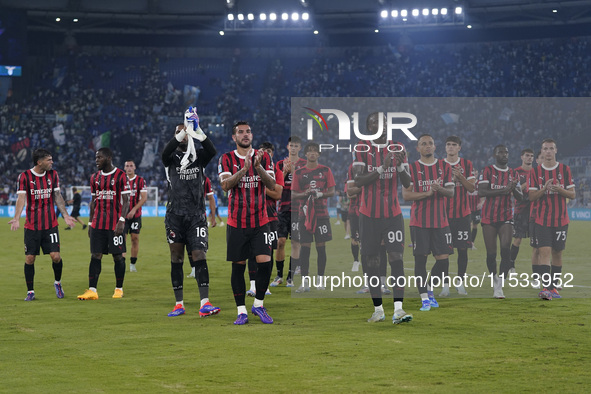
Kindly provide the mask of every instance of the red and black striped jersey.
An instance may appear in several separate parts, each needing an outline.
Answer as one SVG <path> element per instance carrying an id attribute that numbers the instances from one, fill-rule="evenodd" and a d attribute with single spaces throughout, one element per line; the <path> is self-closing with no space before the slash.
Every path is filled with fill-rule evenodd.
<path id="1" fill-rule="evenodd" d="M 363 186 L 361 196 L 361 202 L 359 212 L 368 217 L 379 218 L 395 217 L 402 213 L 398 199 L 398 177 L 395 160 L 392 160 L 392 165 L 381 174 L 377 180 L 373 183 Z M 372 141 L 360 141 L 356 147 L 364 146 L 363 151 L 356 151 L 353 167 L 363 166 L 365 173 L 370 173 L 376 171 L 378 167 L 382 166 L 388 154 L 392 154 L 389 150 L 398 152 L 403 145 L 398 142 L 388 142 L 384 144 L 377 144 Z"/>
<path id="2" fill-rule="evenodd" d="M 251 166 L 248 171 L 240 180 L 238 184 L 228 191 L 228 225 L 238 228 L 254 228 L 262 226 L 268 223 L 269 219 L 267 214 L 266 203 L 265 187 L 260 177 L 254 167 L 254 158 L 259 150 L 252 149 L 248 158 L 239 154 L 237 150 L 225 153 L 219 159 L 218 172 L 221 180 L 222 175 L 232 175 L 239 171 L 244 167 L 245 159 L 251 160 Z M 265 152 L 261 160 L 261 166 L 270 176 L 274 178 L 274 174 L 273 163 L 269 155 Z"/>
<path id="3" fill-rule="evenodd" d="M 278 221 L 277 214 L 277 200 L 274 199 L 266 195 L 266 201 L 267 213 L 269 220 L 269 222 Z M 277 166 L 274 167 L 276 184 L 284 187 L 283 171 L 279 170 Z"/>
<path id="4" fill-rule="evenodd" d="M 528 186 L 529 182 L 529 177 L 532 170 L 524 170 L 521 166 L 514 169 L 515 173 L 519 178 L 519 182 L 522 188 L 524 195 L 524 199 L 521 201 L 516 201 L 515 199 L 514 206 L 514 216 L 522 212 L 529 212 L 531 203 L 527 197 L 526 193 L 529 188 Z"/>
<path id="5" fill-rule="evenodd" d="M 285 177 L 284 175 L 284 187 L 281 198 L 280 203 L 280 212 L 288 212 L 292 211 L 291 189 L 292 183 L 293 174 L 297 169 L 302 167 L 306 165 L 307 161 L 303 158 L 299 158 L 295 164 L 295 166 L 293 165 L 290 173 Z M 284 160 L 281 160 L 276 163 L 276 169 L 283 173 L 284 167 Z M 292 208 L 296 213 L 299 208 L 299 205 Z"/>
<path id="6" fill-rule="evenodd" d="M 204 190 L 206 199 L 206 201 L 208 196 L 213 195 L 213 191 L 210 179 L 206 176 L 205 177 Z"/>
<path id="7" fill-rule="evenodd" d="M 116 168 L 108 174 L 101 171 L 93 174 L 90 179 L 91 196 L 93 196 L 95 205 L 91 225 L 94 229 L 107 230 L 115 230 L 122 212 L 122 195 L 131 193 L 130 187 L 126 173 L 118 168 Z"/>
<path id="8" fill-rule="evenodd" d="M 348 213 L 353 215 L 358 216 L 359 214 L 360 201 L 359 194 L 349 197 L 349 206 Z M 354 186 L 353 163 L 349 167 L 348 172 L 348 176 L 347 181 L 345 187 L 345 193 L 347 193 L 349 185 Z"/>
<path id="9" fill-rule="evenodd" d="M 448 221 L 446 205 L 446 197 L 436 192 L 427 198 L 419 200 L 413 201 L 411 208 L 410 226 L 425 228 L 442 228 L 449 225 Z M 451 166 L 443 160 L 436 159 L 432 164 L 426 164 L 419 160 L 410 165 L 411 177 L 411 187 L 414 192 L 426 192 L 430 190 L 432 184 L 437 183 L 443 187 L 455 185 L 452 178 Z"/>
<path id="10" fill-rule="evenodd" d="M 536 223 L 543 226 L 554 227 L 558 227 L 563 226 L 569 223 L 569 218 L 566 203 L 566 198 L 557 193 L 548 190 L 538 199 L 537 212 L 535 219 Z M 547 168 L 542 164 L 535 168 L 530 176 L 529 189 L 534 191 L 542 189 L 548 180 L 554 180 L 553 184 L 558 185 L 567 190 L 572 190 L 576 185 L 573 183 L 571 171 L 569 166 L 561 163 L 557 163 L 553 168 Z"/>
<path id="11" fill-rule="evenodd" d="M 54 192 L 59 192 L 59 178 L 57 172 L 53 170 L 46 171 L 42 174 L 36 173 L 32 168 L 20 174 L 18 180 L 18 189 L 17 194 L 26 194 L 26 217 L 25 228 L 31 230 L 45 230 L 50 229 L 58 225 L 57 219 L 54 207 Z"/>
<path id="12" fill-rule="evenodd" d="M 140 200 L 141 193 L 147 193 L 147 189 L 146 187 L 144 178 L 140 176 L 136 175 L 132 179 L 128 179 L 130 187 L 130 192 L 129 205 L 130 209 L 134 207 Z M 134 218 L 141 217 L 142 213 L 142 206 L 136 212 Z"/>
<path id="13" fill-rule="evenodd" d="M 482 208 L 481 223 L 488 224 L 513 220 L 512 193 L 486 197 Z M 494 165 L 490 165 L 484 169 L 479 180 L 479 187 L 486 188 L 489 184 L 491 190 L 496 190 L 504 188 L 517 176 L 512 168 L 501 169 Z"/>
<path id="14" fill-rule="evenodd" d="M 472 211 L 470 207 L 468 191 L 461 182 L 456 180 L 454 194 L 453 198 L 446 198 L 446 205 L 448 218 L 462 218 L 468 216 Z M 459 158 L 455 163 L 448 162 L 445 158 L 444 160 L 453 168 L 459 168 L 463 176 L 469 181 L 475 179 L 473 172 L 473 166 L 471 161 L 463 158 Z"/>
<path id="15" fill-rule="evenodd" d="M 470 207 L 471 212 L 475 212 L 481 210 L 477 207 L 480 201 L 480 197 L 478 193 L 478 179 L 475 184 L 475 188 L 474 192 L 470 193 L 468 193 L 468 199 Z"/>
<path id="16" fill-rule="evenodd" d="M 316 168 L 311 169 L 305 166 L 297 169 L 294 174 L 292 182 L 292 190 L 299 193 L 303 193 L 309 190 L 314 190 L 318 192 L 326 193 L 329 188 L 337 186 L 330 168 L 324 165 L 318 164 Z M 316 218 L 320 219 L 329 217 L 328 208 L 328 202 L 326 198 L 320 198 L 315 200 L 314 206 Z M 302 207 L 306 200 L 303 200 Z"/>

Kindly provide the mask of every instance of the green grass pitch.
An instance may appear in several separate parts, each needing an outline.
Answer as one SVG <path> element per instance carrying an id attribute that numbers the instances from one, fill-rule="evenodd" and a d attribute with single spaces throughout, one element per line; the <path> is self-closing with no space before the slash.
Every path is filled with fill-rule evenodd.
<path id="1" fill-rule="evenodd" d="M 65 231 L 60 219 L 62 255 L 64 261 L 63 284 L 66 297 L 60 301 L 54 296 L 52 267 L 48 256 L 37 257 L 35 284 L 37 301 L 23 302 L 26 292 L 23 269 L 23 229 L 12 233 L 6 223 L 0 230 L 2 245 L 0 284 L 0 391 L 12 393 L 27 392 L 73 393 L 91 392 L 331 392 L 347 390 L 353 392 L 413 391 L 418 392 L 537 392 L 548 391 L 587 392 L 591 385 L 590 296 L 591 288 L 588 235 L 591 223 L 572 222 L 564 255 L 564 272 L 572 272 L 576 287 L 562 290 L 564 299 L 542 302 L 532 288 L 505 288 L 506 300 L 492 300 L 492 289 L 468 289 L 470 296 L 462 299 L 453 291 L 451 297 L 439 299 L 441 308 L 420 313 L 417 289 L 407 287 L 404 309 L 415 316 L 412 322 L 396 326 L 391 323 L 392 297 L 385 298 L 386 322 L 373 324 L 366 323 L 374 309 L 368 296 L 352 296 L 353 289 L 341 291 L 349 297 L 322 296 L 314 290 L 304 298 L 292 297 L 288 287 L 274 288 L 264 302 L 276 324 L 264 325 L 251 314 L 248 326 L 233 326 L 236 310 L 230 286 L 230 264 L 225 261 L 225 227 L 211 229 L 208 259 L 211 281 L 210 300 L 222 309 L 219 315 L 203 319 L 198 316 L 199 298 L 195 280 L 185 278 L 186 315 L 175 318 L 165 316 L 175 304 L 170 281 L 170 262 L 162 218 L 144 218 L 137 273 L 126 273 L 124 299 L 113 300 L 114 278 L 112 256 L 105 256 L 98 288 L 100 300 L 83 302 L 76 299 L 88 286 L 89 241 L 85 230 Z M 352 259 L 342 226 L 333 225 L 333 241 L 328 244 L 328 273 L 350 272 Z M 469 251 L 468 274 L 481 275 L 486 269 L 484 247 L 480 229 L 475 251 Z M 517 262 L 517 272 L 529 274 L 531 250 L 524 241 Z M 406 249 L 404 261 L 408 276 L 412 274 L 413 261 L 410 247 Z M 455 272 L 457 258 L 452 255 L 450 269 Z M 246 299 L 249 309 L 253 299 Z M 185 264 L 185 274 L 191 269 Z"/>

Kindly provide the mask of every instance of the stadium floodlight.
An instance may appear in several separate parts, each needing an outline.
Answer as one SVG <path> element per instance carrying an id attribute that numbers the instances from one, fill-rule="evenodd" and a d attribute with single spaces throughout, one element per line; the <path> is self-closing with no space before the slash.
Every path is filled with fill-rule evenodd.
<path id="1" fill-rule="evenodd" d="M 289 16 L 288 13 L 284 13 L 286 12 L 282 13 L 281 18 L 281 19 L 285 21 L 288 20 Z"/>
<path id="2" fill-rule="evenodd" d="M 61 20 L 62 19 L 58 17 L 54 20 L 57 22 L 60 22 Z"/>
<path id="3" fill-rule="evenodd" d="M 456 7 L 455 10 L 455 14 L 458 15 L 462 14 L 462 7 Z"/>
<path id="4" fill-rule="evenodd" d="M 309 20 L 309 14 L 308 12 L 304 12 L 303 14 L 302 12 L 302 20 L 306 21 Z"/>
<path id="5" fill-rule="evenodd" d="M 227 19 L 230 21 L 233 21 L 234 19 L 234 14 L 231 14 L 231 13 L 227 15 Z"/>
<path id="6" fill-rule="evenodd" d="M 277 17 L 276 13 L 273 12 L 269 14 L 269 18 L 271 21 L 275 21 L 277 18 Z"/>
<path id="7" fill-rule="evenodd" d="M 432 15 L 437 16 L 439 13 L 439 9 L 435 8 L 431 10 Z"/>
<path id="8" fill-rule="evenodd" d="M 240 12 L 237 16 L 238 20 L 243 21 L 244 19 L 244 15 L 241 13 Z"/>
<path id="9" fill-rule="evenodd" d="M 388 17 L 388 13 L 387 10 L 382 10 L 380 16 L 381 14 L 381 17 L 385 19 L 386 18 Z"/>
<path id="10" fill-rule="evenodd" d="M 79 22 L 78 18 L 74 18 L 73 21 L 75 23 Z"/>
<path id="11" fill-rule="evenodd" d="M 291 19 L 294 21 L 298 21 L 300 16 L 298 12 L 293 12 L 291 15 Z"/>
<path id="12" fill-rule="evenodd" d="M 406 9 L 402 9 L 400 13 L 401 17 L 407 17 L 408 15 L 408 11 Z"/>
<path id="13" fill-rule="evenodd" d="M 267 19 L 267 15 L 265 13 L 261 13 L 259 17 L 260 20 L 265 21 Z"/>
<path id="14" fill-rule="evenodd" d="M 472 25 L 468 25 L 466 26 L 468 29 L 472 29 Z"/>
<path id="15" fill-rule="evenodd" d="M 447 15 L 448 11 L 447 8 L 443 8 L 440 10 L 440 14 L 443 16 Z"/>
<path id="16" fill-rule="evenodd" d="M 553 9 L 552 12 L 554 13 L 558 13 L 558 10 L 557 9 Z"/>
<path id="17" fill-rule="evenodd" d="M 254 14 L 250 13 L 247 15 L 247 19 L 251 21 L 254 20 Z"/>
<path id="18" fill-rule="evenodd" d="M 379 29 L 375 29 L 374 31 L 375 33 L 379 33 Z"/>
<path id="19" fill-rule="evenodd" d="M 220 36 L 224 36 L 225 32 L 222 30 L 220 30 L 219 33 Z"/>
<path id="20" fill-rule="evenodd" d="M 391 15 L 393 18 L 397 18 L 398 16 L 398 10 L 393 10 L 391 11 Z"/>
<path id="21" fill-rule="evenodd" d="M 412 11 L 412 15 L 415 17 L 417 17 L 419 14 L 419 10 L 417 9 L 413 9 Z"/>
<path id="22" fill-rule="evenodd" d="M 314 30 L 313 34 L 316 35 L 320 34 L 319 33 L 318 30 Z"/>
<path id="23" fill-rule="evenodd" d="M 430 12 L 429 9 L 426 8 L 422 10 L 422 15 L 424 16 L 428 16 Z"/>

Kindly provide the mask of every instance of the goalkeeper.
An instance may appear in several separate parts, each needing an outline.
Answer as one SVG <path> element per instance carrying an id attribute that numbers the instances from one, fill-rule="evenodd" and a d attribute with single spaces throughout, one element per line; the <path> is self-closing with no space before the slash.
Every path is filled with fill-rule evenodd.
<path id="1" fill-rule="evenodd" d="M 216 154 L 216 148 L 199 126 L 199 119 L 195 109 L 191 107 L 185 112 L 184 123 L 177 125 L 174 137 L 168 142 L 163 151 L 162 158 L 169 186 L 168 191 L 169 195 L 165 219 L 166 234 L 171 256 L 171 279 L 176 302 L 175 307 L 167 316 L 173 317 L 185 314 L 183 298 L 183 264 L 185 245 L 196 265 L 196 279 L 198 284 L 201 302 L 199 313 L 200 317 L 206 317 L 219 313 L 220 308 L 212 306 L 209 300 L 209 276 L 206 258 L 206 254 L 208 246 L 208 229 L 204 199 L 204 183 L 205 179 L 204 168 Z M 201 148 L 196 149 L 194 140 L 199 140 Z"/>

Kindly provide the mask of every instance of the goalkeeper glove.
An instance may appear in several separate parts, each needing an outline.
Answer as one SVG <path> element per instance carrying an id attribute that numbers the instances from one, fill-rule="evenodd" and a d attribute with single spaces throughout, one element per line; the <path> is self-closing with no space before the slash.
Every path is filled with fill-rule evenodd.
<path id="1" fill-rule="evenodd" d="M 189 107 L 185 114 L 185 118 L 184 123 L 187 129 L 187 134 L 196 139 L 202 142 L 207 138 L 206 134 L 203 131 L 199 126 L 199 118 L 195 107 Z"/>

